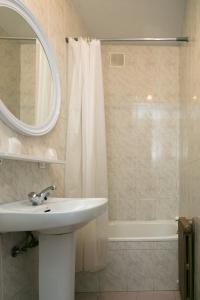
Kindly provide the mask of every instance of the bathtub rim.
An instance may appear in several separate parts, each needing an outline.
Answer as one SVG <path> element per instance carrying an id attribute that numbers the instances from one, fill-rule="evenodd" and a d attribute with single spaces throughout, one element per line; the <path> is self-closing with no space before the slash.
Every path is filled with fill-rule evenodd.
<path id="1" fill-rule="evenodd" d="M 178 239 L 178 233 L 175 233 L 177 234 L 162 236 L 152 236 L 132 237 L 112 237 L 108 236 L 108 241 L 111 242 L 157 242 L 177 241 Z M 118 224 L 118 225 L 123 224 L 127 224 L 125 225 L 132 224 L 167 224 L 165 225 L 169 224 L 176 225 L 177 230 L 178 230 L 178 226 L 177 221 L 172 219 L 173 220 L 143 220 L 123 221 L 110 221 L 108 226 Z"/>

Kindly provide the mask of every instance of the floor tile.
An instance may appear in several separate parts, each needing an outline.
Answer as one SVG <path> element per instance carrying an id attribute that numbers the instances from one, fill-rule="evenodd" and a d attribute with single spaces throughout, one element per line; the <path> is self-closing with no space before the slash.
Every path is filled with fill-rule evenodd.
<path id="1" fill-rule="evenodd" d="M 137 300 L 176 300 L 175 295 L 176 294 L 172 291 L 173 292 L 165 291 L 167 292 L 163 291 L 162 292 L 158 291 L 159 292 L 139 292 L 137 298 Z"/>
<path id="2" fill-rule="evenodd" d="M 104 292 L 106 293 L 102 293 L 100 297 L 100 300 L 137 300 L 137 293 L 135 292 Z"/>
<path id="3" fill-rule="evenodd" d="M 75 300 L 99 300 L 99 294 L 97 293 L 76 293 Z"/>
<path id="4" fill-rule="evenodd" d="M 100 294 L 98 293 L 77 293 L 76 296 L 75 300 L 181 300 L 179 296 L 179 292 L 169 291 L 145 291 L 143 292 L 104 292 Z"/>

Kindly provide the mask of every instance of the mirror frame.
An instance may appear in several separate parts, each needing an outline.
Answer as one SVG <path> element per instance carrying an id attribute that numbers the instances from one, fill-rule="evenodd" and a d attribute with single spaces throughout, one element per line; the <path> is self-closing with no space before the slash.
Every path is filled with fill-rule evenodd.
<path id="1" fill-rule="evenodd" d="M 0 99 L 0 119 L 10 127 L 16 131 L 24 135 L 35 136 L 39 136 L 44 135 L 51 131 L 56 124 L 60 112 L 61 96 L 61 90 L 59 74 L 55 58 L 53 52 L 43 31 L 38 23 L 30 11 L 18 0 L 0 0 L 0 7 L 6 7 L 11 9 L 15 11 L 25 19 L 25 20 L 36 34 L 43 48 L 48 60 L 52 76 L 54 87 L 53 103 L 51 109 L 48 119 L 42 126 L 35 126 L 29 125 L 23 122 L 18 119 L 11 113 Z"/>

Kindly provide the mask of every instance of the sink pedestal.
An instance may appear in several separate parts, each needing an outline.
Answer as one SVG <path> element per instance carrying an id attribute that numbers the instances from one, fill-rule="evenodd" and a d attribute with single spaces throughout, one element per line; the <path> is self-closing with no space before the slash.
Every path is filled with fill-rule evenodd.
<path id="1" fill-rule="evenodd" d="M 74 235 L 73 233 L 56 235 L 44 234 L 41 233 L 39 237 L 39 300 L 73 300 L 75 291 L 74 287 L 75 277 L 75 246 Z"/>
<path id="2" fill-rule="evenodd" d="M 75 251 L 74 232 L 105 212 L 107 208 L 107 198 L 48 198 L 48 201 L 41 205 L 37 206 L 32 206 L 28 200 L 17 201 L 0 205 L 0 233 L 7 232 L 34 231 L 39 232 L 39 300 L 74 300 L 75 264 Z"/>

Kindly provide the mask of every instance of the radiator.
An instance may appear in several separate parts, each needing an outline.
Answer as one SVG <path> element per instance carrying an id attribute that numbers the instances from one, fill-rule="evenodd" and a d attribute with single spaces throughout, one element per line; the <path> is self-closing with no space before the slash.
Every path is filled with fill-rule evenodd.
<path id="1" fill-rule="evenodd" d="M 181 300 L 193 300 L 194 294 L 194 266 L 193 257 L 194 259 L 193 250 L 193 227 L 191 222 L 184 217 L 180 217 L 178 222 L 178 226 L 179 256 L 179 285 L 181 297 Z"/>

